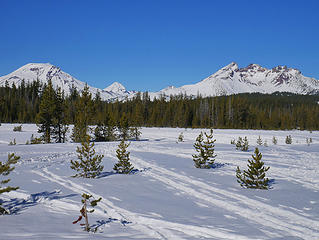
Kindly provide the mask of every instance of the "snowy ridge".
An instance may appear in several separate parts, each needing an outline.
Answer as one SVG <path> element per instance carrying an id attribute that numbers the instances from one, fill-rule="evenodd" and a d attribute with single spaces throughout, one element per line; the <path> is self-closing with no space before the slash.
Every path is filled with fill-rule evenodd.
<path id="1" fill-rule="evenodd" d="M 251 64 L 244 68 L 239 68 L 235 62 L 233 62 L 222 68 L 215 73 L 199 82 L 194 84 L 186 85 L 179 87 L 170 86 L 157 92 L 148 92 L 151 99 L 163 97 L 168 98 L 172 95 L 184 94 L 188 96 L 196 96 L 200 95 L 205 97 L 257 92 L 262 93 L 287 92 L 299 94 L 315 94 L 319 93 L 319 81 L 313 78 L 303 76 L 299 70 L 284 66 L 280 66 L 270 69 L 264 68 L 257 64 Z M 0 86 L 4 86 L 7 81 L 11 87 L 13 83 L 17 86 L 21 84 L 22 80 L 26 82 L 30 82 L 38 80 L 46 84 L 50 78 L 55 88 L 60 87 L 65 93 L 69 95 L 72 85 L 79 91 L 83 90 L 85 83 L 76 79 L 69 74 L 64 72 L 59 68 L 49 63 L 30 63 L 9 74 L 0 78 Z M 123 85 L 117 82 L 115 82 L 102 90 L 91 86 L 88 87 L 93 97 L 99 91 L 103 100 L 122 100 L 134 97 L 136 93 L 135 91 L 127 91 Z"/>
<path id="2" fill-rule="evenodd" d="M 77 90 L 81 92 L 85 86 L 85 82 L 80 81 L 73 77 L 69 74 L 64 72 L 59 68 L 49 63 L 30 63 L 25 65 L 13 72 L 0 78 L 0 86 L 5 86 L 6 80 L 10 87 L 14 84 L 18 87 L 24 79 L 25 83 L 36 81 L 38 79 L 42 84 L 46 84 L 49 79 L 51 79 L 52 83 L 55 88 L 60 87 L 64 91 L 66 95 L 70 94 L 70 89 L 74 86 Z M 99 91 L 103 100 L 110 100 L 118 98 L 122 99 L 134 93 L 135 92 L 126 91 L 124 87 L 120 83 L 114 82 L 111 86 L 104 89 L 104 90 L 90 86 L 88 86 L 89 90 L 93 97 Z"/>
<path id="3" fill-rule="evenodd" d="M 158 97 L 162 95 L 170 96 L 171 95 L 185 94 L 189 96 L 195 96 L 199 95 L 206 96 L 215 96 L 228 95 L 242 93 L 250 93 L 257 92 L 262 93 L 289 92 L 299 94 L 314 94 L 319 93 L 319 81 L 313 78 L 303 76 L 300 71 L 292 68 L 288 68 L 285 66 L 278 66 L 272 69 L 264 68 L 257 64 L 251 64 L 244 68 L 239 68 L 236 63 L 232 62 L 215 73 L 199 82 L 195 84 L 186 85 L 176 88 L 166 88 L 158 92 L 151 93 L 151 97 Z"/>

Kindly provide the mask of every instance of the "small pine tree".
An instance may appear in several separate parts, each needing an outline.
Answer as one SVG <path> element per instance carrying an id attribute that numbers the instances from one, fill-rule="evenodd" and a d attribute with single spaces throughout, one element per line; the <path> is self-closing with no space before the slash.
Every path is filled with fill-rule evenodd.
<path id="1" fill-rule="evenodd" d="M 140 138 L 141 132 L 140 130 L 141 128 L 135 126 L 135 127 L 130 128 L 130 136 L 136 140 L 137 142 Z"/>
<path id="2" fill-rule="evenodd" d="M 262 138 L 261 140 L 260 134 L 257 140 L 257 144 L 260 145 L 264 144 L 263 143 Z"/>
<path id="3" fill-rule="evenodd" d="M 8 153 L 8 158 L 6 162 L 4 162 L 0 161 L 0 176 L 8 176 L 15 168 L 13 165 L 17 163 L 20 158 L 21 157 L 17 156 L 13 153 L 9 154 Z M 20 187 L 12 187 L 10 186 L 4 187 L 2 186 L 10 182 L 11 179 L 8 178 L 0 181 L 0 194 L 7 192 L 13 191 L 18 189 Z M 9 212 L 1 206 L 1 201 L 0 204 L 0 215 L 5 214 L 9 214 Z"/>
<path id="4" fill-rule="evenodd" d="M 20 126 L 14 126 L 13 131 L 21 132 L 22 130 L 22 125 L 18 125 Z"/>
<path id="5" fill-rule="evenodd" d="M 243 144 L 241 150 L 244 151 L 248 151 L 249 148 L 249 144 L 248 140 L 246 135 L 243 141 Z"/>
<path id="6" fill-rule="evenodd" d="M 120 138 L 123 140 L 127 140 L 129 137 L 129 130 L 130 128 L 129 121 L 125 113 L 124 112 L 120 120 L 118 128 L 120 133 Z"/>
<path id="7" fill-rule="evenodd" d="M 274 136 L 273 135 L 272 141 L 274 145 L 277 145 L 278 141 L 276 137 Z"/>
<path id="8" fill-rule="evenodd" d="M 71 160 L 71 165 L 70 167 L 80 173 L 73 176 L 75 177 L 94 178 L 100 174 L 103 170 L 104 167 L 101 165 L 102 159 L 105 156 L 101 155 L 96 155 L 96 153 L 94 147 L 94 143 L 93 141 L 90 145 L 90 137 L 88 136 L 87 135 L 85 141 L 81 143 L 81 148 L 77 146 L 78 159 L 81 161 L 75 161 Z"/>
<path id="9" fill-rule="evenodd" d="M 232 139 L 230 143 L 233 145 L 237 144 L 235 143 L 235 139 Z"/>
<path id="10" fill-rule="evenodd" d="M 9 142 L 9 145 L 16 145 L 16 139 L 14 137 L 14 140 Z"/>
<path id="11" fill-rule="evenodd" d="M 242 149 L 242 147 L 244 143 L 242 137 L 238 137 L 238 139 L 236 143 L 236 148 L 237 150 Z"/>
<path id="12" fill-rule="evenodd" d="M 97 142 L 100 142 L 105 141 L 105 137 L 103 133 L 104 128 L 102 124 L 100 123 L 98 123 L 94 130 L 94 138 L 96 139 L 93 139 Z"/>
<path id="13" fill-rule="evenodd" d="M 291 135 L 287 135 L 289 136 L 286 136 L 285 143 L 288 144 L 292 144 L 292 139 Z"/>
<path id="14" fill-rule="evenodd" d="M 268 189 L 268 187 L 269 179 L 265 177 L 266 172 L 268 171 L 270 167 L 266 167 L 264 166 L 264 162 L 261 161 L 262 155 L 259 151 L 258 147 L 257 149 L 256 147 L 254 154 L 256 155 L 252 155 L 253 160 L 248 160 L 248 170 L 241 171 L 237 165 L 237 168 L 236 173 L 237 181 L 242 187 L 258 189 Z"/>
<path id="15" fill-rule="evenodd" d="M 75 224 L 82 220 L 82 216 L 85 220 L 85 225 L 84 223 L 85 229 L 85 231 L 89 232 L 90 231 L 91 231 L 89 224 L 88 217 L 88 213 L 93 213 L 94 211 L 94 209 L 88 210 L 88 203 L 93 208 L 98 205 L 96 204 L 101 201 L 102 198 L 100 197 L 99 199 L 95 200 L 92 195 L 84 193 L 82 195 L 82 199 L 81 201 L 83 205 L 80 211 L 81 214 L 76 221 L 73 222 L 73 224 Z M 97 228 L 95 228 L 94 231 L 95 233 L 97 230 Z M 90 201 L 90 198 L 92 198 L 94 199 Z"/>
<path id="16" fill-rule="evenodd" d="M 134 168 L 130 162 L 129 158 L 130 152 L 129 152 L 126 150 L 130 144 L 126 144 L 123 139 L 119 145 L 118 144 L 118 148 L 116 151 L 116 155 L 118 159 L 118 163 L 115 164 L 113 168 L 117 173 L 122 174 L 127 174 L 131 173 Z"/>
<path id="17" fill-rule="evenodd" d="M 206 138 L 206 140 L 205 141 L 203 137 L 203 133 L 202 131 L 196 139 L 196 141 L 193 146 L 198 154 L 196 154 L 192 155 L 194 163 L 196 168 L 211 168 L 211 167 L 214 163 L 216 155 L 214 153 L 214 149 L 215 145 L 214 144 L 216 140 L 215 138 L 213 141 L 213 129 L 210 129 L 210 134 L 204 133 Z"/>
<path id="18" fill-rule="evenodd" d="M 183 142 L 184 141 L 184 137 L 183 132 L 181 132 L 178 137 L 178 142 Z"/>

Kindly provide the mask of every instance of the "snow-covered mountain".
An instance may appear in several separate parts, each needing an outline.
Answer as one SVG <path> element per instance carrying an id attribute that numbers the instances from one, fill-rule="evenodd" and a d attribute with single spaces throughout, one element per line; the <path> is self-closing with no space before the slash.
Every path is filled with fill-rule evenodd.
<path id="1" fill-rule="evenodd" d="M 237 64 L 233 62 L 198 83 L 178 87 L 170 86 L 157 92 L 149 92 L 151 99 L 158 98 L 161 96 L 169 97 L 171 95 L 185 94 L 189 96 L 195 96 L 199 95 L 206 96 L 213 96 L 228 95 L 240 93 L 247 93 L 258 92 L 263 93 L 284 92 L 288 92 L 300 94 L 314 94 L 319 93 L 319 81 L 313 78 L 303 76 L 299 70 L 284 66 L 280 66 L 270 69 L 264 68 L 256 64 L 251 64 L 244 68 L 239 68 Z M 72 85 L 79 91 L 83 90 L 85 83 L 76 79 L 67 73 L 64 72 L 59 68 L 48 63 L 30 63 L 7 75 L 0 78 L 0 86 L 4 86 L 7 80 L 10 86 L 14 83 L 16 85 L 20 85 L 23 79 L 26 82 L 31 82 L 39 79 L 41 83 L 46 83 L 48 79 L 51 79 L 54 86 L 62 88 L 66 94 L 70 94 L 70 89 Z M 110 100 L 130 98 L 137 93 L 133 91 L 127 91 L 123 85 L 115 81 L 113 84 L 104 89 L 100 89 L 90 86 L 89 89 L 93 96 L 99 91 L 103 100 Z"/>
<path id="2" fill-rule="evenodd" d="M 160 91 L 149 94 L 153 97 L 158 97 L 162 95 L 170 96 L 169 95 L 185 94 L 191 96 L 196 96 L 199 94 L 203 96 L 213 96 L 228 95 L 240 93 L 247 93 L 258 92 L 263 93 L 284 92 L 288 92 L 300 94 L 314 94 L 319 93 L 319 81 L 313 78 L 303 76 L 299 70 L 291 68 L 287 68 L 286 66 L 278 66 L 272 69 L 264 68 L 256 64 L 251 64 L 244 68 L 239 68 L 236 63 L 232 62 L 207 78 L 195 84 L 187 85 L 178 88 L 171 86 Z"/>
<path id="3" fill-rule="evenodd" d="M 80 81 L 73 77 L 69 74 L 64 72 L 59 68 L 49 63 L 30 63 L 25 65 L 13 72 L 0 78 L 0 86 L 5 86 L 6 80 L 11 87 L 13 83 L 18 87 L 24 79 L 25 83 L 36 81 L 38 78 L 41 83 L 47 83 L 48 79 L 51 79 L 54 87 L 61 87 L 62 90 L 64 90 L 65 94 L 69 94 L 72 87 L 72 85 L 79 91 L 83 90 L 85 86 L 85 82 Z M 118 98 L 122 99 L 135 93 L 127 90 L 119 83 L 115 82 L 112 85 L 104 89 L 94 88 L 96 87 L 89 86 L 89 90 L 94 97 L 98 90 L 99 91 L 102 99 L 106 100 L 110 100 Z"/>

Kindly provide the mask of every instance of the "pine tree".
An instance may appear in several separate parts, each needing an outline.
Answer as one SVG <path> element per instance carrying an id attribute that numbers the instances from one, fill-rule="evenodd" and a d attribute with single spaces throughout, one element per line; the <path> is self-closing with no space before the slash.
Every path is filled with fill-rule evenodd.
<path id="1" fill-rule="evenodd" d="M 136 140 L 137 142 L 140 138 L 141 132 L 139 127 L 135 126 L 136 127 L 131 127 L 130 130 L 130 136 Z"/>
<path id="2" fill-rule="evenodd" d="M 8 176 L 15 168 L 13 165 L 17 163 L 20 158 L 21 157 L 17 156 L 13 153 L 9 154 L 8 153 L 8 158 L 6 162 L 4 162 L 0 161 L 0 176 Z M 18 189 L 20 187 L 14 187 L 8 186 L 6 187 L 2 186 L 10 182 L 11 179 L 7 178 L 9 179 L 1 179 L 0 184 L 0 194 L 7 192 L 13 191 Z M 9 214 L 9 212 L 1 206 L 1 201 L 0 204 L 0 215 L 5 214 Z"/>
<path id="3" fill-rule="evenodd" d="M 291 135 L 287 135 L 289 136 L 286 136 L 285 143 L 288 144 L 292 144 L 292 139 Z"/>
<path id="4" fill-rule="evenodd" d="M 98 205 L 96 204 L 102 200 L 101 196 L 99 199 L 95 200 L 92 195 L 84 193 L 82 195 L 82 199 L 81 201 L 83 205 L 80 211 L 81 214 L 76 221 L 73 222 L 73 224 L 75 224 L 82 220 L 82 217 L 84 217 L 85 221 L 84 227 L 85 225 L 85 231 L 89 232 L 91 229 L 89 225 L 88 217 L 88 213 L 93 213 L 94 211 L 94 209 L 88 210 L 88 205 L 89 203 L 92 208 Z M 94 231 L 95 233 L 97 230 L 97 228 L 95 228 Z M 90 200 L 90 198 L 93 198 L 93 200 Z"/>
<path id="5" fill-rule="evenodd" d="M 236 149 L 238 150 L 242 149 L 244 143 L 242 137 L 238 137 L 238 139 L 236 143 Z"/>
<path id="6" fill-rule="evenodd" d="M 94 130 L 94 135 L 95 139 L 93 139 L 97 142 L 101 142 L 106 140 L 106 139 L 103 133 L 104 129 L 104 127 L 99 121 L 98 123 Z"/>
<path id="7" fill-rule="evenodd" d="M 183 142 L 184 141 L 184 137 L 183 132 L 181 132 L 178 137 L 178 142 Z"/>
<path id="8" fill-rule="evenodd" d="M 119 145 L 118 144 L 118 148 L 116 151 L 116 155 L 118 159 L 118 163 L 115 164 L 113 170 L 114 170 L 118 173 L 123 174 L 127 174 L 131 173 L 134 168 L 130 162 L 129 159 L 130 152 L 127 152 L 127 147 L 131 144 L 126 144 L 123 139 Z"/>
<path id="9" fill-rule="evenodd" d="M 258 140 L 257 138 L 257 143 L 258 145 L 262 145 L 263 143 L 261 138 L 259 134 Z"/>
<path id="10" fill-rule="evenodd" d="M 117 139 L 116 130 L 116 124 L 113 116 L 111 115 L 109 115 L 107 119 L 106 118 L 105 123 L 102 131 L 106 141 L 115 141 Z"/>
<path id="11" fill-rule="evenodd" d="M 127 117 L 125 113 L 124 112 L 120 120 L 118 128 L 120 133 L 120 138 L 123 140 L 127 140 L 129 137 L 129 122 Z"/>
<path id="12" fill-rule="evenodd" d="M 76 152 L 78 153 L 78 157 L 79 161 L 75 161 L 71 160 L 71 165 L 70 167 L 80 173 L 77 174 L 73 176 L 75 177 L 94 178 L 98 176 L 103 170 L 104 167 L 101 165 L 102 159 L 105 156 L 101 155 L 96 155 L 96 153 L 94 147 L 94 143 L 93 141 L 90 145 L 90 137 L 86 136 L 85 140 L 81 144 L 81 148 L 79 147 L 78 146 Z"/>
<path id="13" fill-rule="evenodd" d="M 66 134 L 68 131 L 68 127 L 66 123 L 66 109 L 64 97 L 64 92 L 60 89 L 62 88 L 58 88 L 56 92 L 55 105 L 55 112 L 53 118 L 53 132 L 52 130 L 53 137 L 57 143 L 65 143 L 66 139 Z"/>
<path id="14" fill-rule="evenodd" d="M 50 143 L 51 141 L 52 129 L 54 125 L 53 122 L 56 112 L 56 98 L 55 94 L 51 80 L 48 80 L 48 83 L 43 92 L 41 99 L 39 108 L 39 112 L 36 117 L 36 122 L 38 126 L 38 131 L 39 133 L 43 133 L 43 139 L 45 143 Z"/>
<path id="15" fill-rule="evenodd" d="M 241 150 L 244 151 L 248 151 L 249 148 L 249 144 L 248 140 L 246 135 L 243 141 L 243 144 Z"/>
<path id="16" fill-rule="evenodd" d="M 269 179 L 265 177 L 266 172 L 268 171 L 270 167 L 266 167 L 264 166 L 264 162 L 261 161 L 262 155 L 259 151 L 258 147 L 257 149 L 256 147 L 254 154 L 256 155 L 252 155 L 253 160 L 248 160 L 248 170 L 241 171 L 237 165 L 237 168 L 236 173 L 237 181 L 242 187 L 260 189 L 267 189 L 269 188 L 268 183 L 269 183 Z"/>
<path id="17" fill-rule="evenodd" d="M 74 142 L 81 142 L 85 141 L 85 139 L 88 133 L 89 128 L 89 124 L 91 121 L 93 117 L 94 109 L 92 97 L 88 87 L 86 83 L 81 95 L 76 104 L 76 113 L 73 131 L 72 136 Z"/>
<path id="18" fill-rule="evenodd" d="M 272 141 L 274 145 L 277 145 L 278 141 L 276 137 L 274 136 L 273 135 Z"/>
<path id="19" fill-rule="evenodd" d="M 216 140 L 214 139 L 213 141 L 213 129 L 210 129 L 210 134 L 204 133 L 206 138 L 206 140 L 205 141 L 203 137 L 203 133 L 202 131 L 196 139 L 196 141 L 193 146 L 198 154 L 191 155 L 193 156 L 193 160 L 196 168 L 211 168 L 214 163 L 216 155 L 214 153 L 214 149 L 215 145 L 214 144 Z"/>

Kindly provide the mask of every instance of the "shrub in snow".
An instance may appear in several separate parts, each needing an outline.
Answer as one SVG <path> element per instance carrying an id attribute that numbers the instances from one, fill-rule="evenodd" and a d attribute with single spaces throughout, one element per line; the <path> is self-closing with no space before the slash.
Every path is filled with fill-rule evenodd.
<path id="1" fill-rule="evenodd" d="M 113 168 L 117 173 L 122 174 L 127 174 L 131 173 L 134 168 L 130 162 L 129 156 L 130 154 L 131 153 L 127 151 L 127 147 L 131 144 L 126 144 L 123 139 L 119 145 L 118 144 L 118 148 L 116 151 L 116 155 L 118 159 L 118 161 L 114 166 Z"/>
<path id="2" fill-rule="evenodd" d="M 134 126 L 136 127 L 132 127 L 128 130 L 130 130 L 130 137 L 131 137 L 137 141 L 140 139 L 141 132 L 140 129 L 142 128 L 138 127 Z"/>
<path id="3" fill-rule="evenodd" d="M 8 158 L 6 162 L 4 162 L 0 161 L 0 174 L 1 178 L 0 185 L 0 194 L 7 192 L 13 191 L 18 189 L 20 187 L 14 187 L 8 186 L 6 187 L 2 186 L 10 182 L 11 179 L 3 179 L 4 176 L 7 176 L 16 168 L 12 165 L 16 164 L 20 157 L 15 155 L 13 152 L 12 154 L 8 154 Z M 9 214 L 9 212 L 1 206 L 1 201 L 0 204 L 0 215 L 5 214 Z"/>
<path id="4" fill-rule="evenodd" d="M 232 139 L 230 143 L 233 145 L 237 144 L 235 143 L 235 139 Z"/>
<path id="5" fill-rule="evenodd" d="M 256 142 L 257 142 L 258 145 L 262 145 L 263 143 L 261 138 L 260 135 L 259 136 Z"/>
<path id="6" fill-rule="evenodd" d="M 236 149 L 239 150 L 241 149 L 244 143 L 242 137 L 238 137 L 238 139 L 236 143 Z"/>
<path id="7" fill-rule="evenodd" d="M 183 132 L 181 132 L 178 137 L 178 142 L 183 142 L 184 140 Z"/>
<path id="8" fill-rule="evenodd" d="M 266 139 L 264 142 L 264 146 L 267 147 L 268 147 L 268 144 Z"/>
<path id="9" fill-rule="evenodd" d="M 273 135 L 272 141 L 275 146 L 278 142 L 277 138 L 274 136 Z"/>
<path id="10" fill-rule="evenodd" d="M 83 217 L 85 221 L 85 224 L 83 224 L 85 227 L 85 231 L 89 232 L 90 231 L 91 231 L 89 224 L 88 217 L 88 213 L 93 213 L 94 211 L 94 209 L 88 210 L 88 206 L 89 204 L 92 208 L 98 205 L 96 204 L 101 201 L 102 198 L 100 197 L 99 199 L 95 200 L 92 195 L 91 195 L 84 193 L 82 195 L 82 200 L 81 200 L 83 205 L 80 211 L 81 214 L 76 221 L 73 222 L 73 224 L 75 224 L 82 220 Z M 92 230 L 95 232 L 97 231 L 97 228 L 96 228 Z M 93 200 L 89 200 L 92 198 L 93 198 Z"/>
<path id="11" fill-rule="evenodd" d="M 13 131 L 16 131 L 21 132 L 22 130 L 22 125 L 18 126 L 14 126 Z"/>
<path id="12" fill-rule="evenodd" d="M 242 151 L 248 151 L 249 147 L 249 143 L 247 137 L 246 135 L 243 141 L 243 144 L 241 148 Z"/>
<path id="13" fill-rule="evenodd" d="M 285 143 L 288 144 L 292 144 L 292 139 L 291 135 L 287 135 L 289 136 L 286 136 Z"/>
<path id="14" fill-rule="evenodd" d="M 257 149 L 256 147 L 254 154 L 256 155 L 252 155 L 253 160 L 248 160 L 248 170 L 244 170 L 243 173 L 237 165 L 237 168 L 236 173 L 237 181 L 242 187 L 260 189 L 268 189 L 268 187 L 269 179 L 265 177 L 266 172 L 268 171 L 270 167 L 266 167 L 264 166 L 264 162 L 261 161 L 262 155 L 259 151 L 258 147 Z"/>
<path id="15" fill-rule="evenodd" d="M 209 136 L 206 132 L 204 134 L 202 131 L 196 139 L 196 141 L 193 145 L 197 153 L 198 154 L 191 155 L 193 156 L 193 160 L 196 168 L 211 168 L 211 167 L 214 163 L 216 155 L 214 153 L 214 149 L 215 145 L 214 144 L 216 140 L 217 139 L 213 139 L 213 128 L 212 130 L 211 128 Z M 206 140 L 204 140 L 204 136 L 205 134 Z"/>
<path id="16" fill-rule="evenodd" d="M 16 145 L 16 139 L 14 137 L 14 140 L 9 142 L 9 145 Z"/>
<path id="17" fill-rule="evenodd" d="M 71 165 L 70 167 L 78 172 L 74 177 L 94 178 L 100 174 L 103 170 L 104 167 L 101 165 L 102 159 L 105 156 L 101 155 L 96 155 L 96 153 L 94 147 L 94 143 L 93 141 L 90 145 L 90 137 L 86 135 L 85 141 L 81 142 L 81 147 L 77 147 L 76 153 L 77 152 L 78 153 L 78 157 L 79 161 L 75 161 L 71 160 Z"/>

